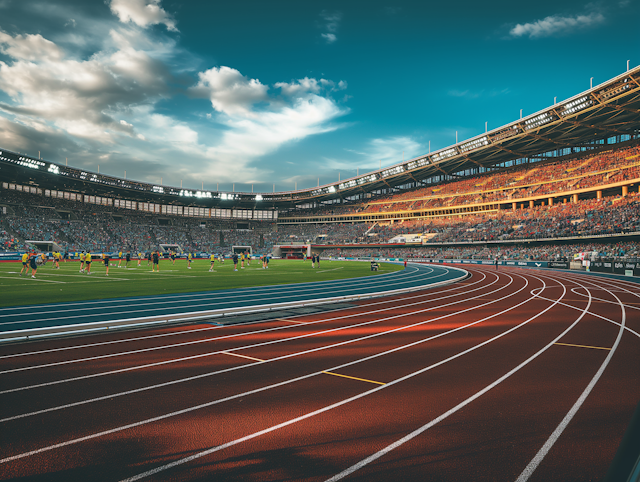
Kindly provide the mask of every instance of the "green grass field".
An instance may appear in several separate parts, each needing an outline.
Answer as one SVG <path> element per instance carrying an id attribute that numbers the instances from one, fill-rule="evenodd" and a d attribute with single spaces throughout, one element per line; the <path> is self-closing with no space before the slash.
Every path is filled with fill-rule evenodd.
<path id="1" fill-rule="evenodd" d="M 159 272 L 152 272 L 145 259 L 139 268 L 136 260 L 132 260 L 127 268 L 117 268 L 118 261 L 111 261 L 109 276 L 105 276 L 106 269 L 102 261 L 93 261 L 90 275 L 79 273 L 80 263 L 76 261 L 60 262 L 60 269 L 53 269 L 51 260 L 38 269 L 35 280 L 29 275 L 18 276 L 23 264 L 16 262 L 0 263 L 0 307 L 59 302 L 203 291 L 282 284 L 298 283 L 359 277 L 386 273 L 403 269 L 400 265 L 382 263 L 378 272 L 371 272 L 369 263 L 341 261 L 322 261 L 320 267 L 313 269 L 310 260 L 271 260 L 267 270 L 263 270 L 260 260 L 252 260 L 251 265 L 234 272 L 232 260 L 225 260 L 224 264 L 215 263 L 214 272 L 209 272 L 210 261 L 197 259 L 191 263 L 192 269 L 187 269 L 187 260 L 175 260 L 175 265 L 169 260 L 161 260 Z"/>

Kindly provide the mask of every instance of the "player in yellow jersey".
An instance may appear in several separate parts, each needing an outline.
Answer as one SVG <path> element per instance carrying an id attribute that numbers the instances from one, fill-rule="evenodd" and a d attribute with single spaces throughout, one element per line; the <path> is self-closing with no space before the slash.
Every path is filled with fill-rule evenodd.
<path id="1" fill-rule="evenodd" d="M 240 256 L 241 265 L 241 269 L 244 269 L 244 265 L 245 257 L 244 253 L 241 253 Z"/>
<path id="2" fill-rule="evenodd" d="M 192 255 L 190 251 L 188 254 L 187 260 L 188 258 L 188 269 L 192 269 L 191 268 Z"/>
<path id="3" fill-rule="evenodd" d="M 89 249 L 85 255 L 85 262 L 86 270 L 86 274 L 90 275 L 91 265 L 92 260 L 92 256 Z"/>
<path id="4" fill-rule="evenodd" d="M 121 266 L 122 259 L 123 257 L 123 252 L 121 251 L 119 251 L 118 255 L 119 259 L 118 268 L 122 267 Z"/>
<path id="5" fill-rule="evenodd" d="M 20 272 L 21 277 L 24 271 L 28 276 L 29 266 L 28 268 L 29 259 L 29 255 L 26 251 L 22 256 L 21 260 L 23 266 Z"/>
<path id="6" fill-rule="evenodd" d="M 209 272 L 213 272 L 214 264 L 216 257 L 216 255 L 212 253 L 210 256 L 210 268 Z"/>
<path id="7" fill-rule="evenodd" d="M 80 271 L 81 273 L 84 272 L 85 267 L 85 263 L 86 255 L 84 251 L 83 250 L 80 254 L 81 267 Z"/>

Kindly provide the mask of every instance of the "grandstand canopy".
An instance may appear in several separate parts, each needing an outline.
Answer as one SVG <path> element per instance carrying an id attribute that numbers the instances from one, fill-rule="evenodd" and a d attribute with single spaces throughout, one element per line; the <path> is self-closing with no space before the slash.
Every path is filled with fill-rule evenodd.
<path id="1" fill-rule="evenodd" d="M 272 193 L 250 193 L 199 191 L 138 182 L 81 170 L 0 149 L 0 180 L 47 188 L 161 203 L 213 207 L 289 208 L 294 206 L 346 198 L 423 181 L 436 176 L 464 176 L 466 172 L 480 172 L 504 166 L 517 159 L 534 159 L 552 151 L 567 149 L 589 149 L 605 147 L 611 137 L 629 136 L 630 140 L 640 135 L 640 67 L 636 67 L 591 89 L 506 125 L 431 153 L 388 167 L 339 182 L 304 190 Z"/>

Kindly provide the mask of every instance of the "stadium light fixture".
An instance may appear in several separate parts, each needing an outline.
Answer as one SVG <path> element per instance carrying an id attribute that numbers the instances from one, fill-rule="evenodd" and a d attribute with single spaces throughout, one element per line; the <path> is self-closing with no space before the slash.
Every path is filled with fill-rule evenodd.
<path id="1" fill-rule="evenodd" d="M 428 165 L 429 161 L 429 159 L 425 157 L 417 160 L 411 161 L 407 164 L 407 170 L 411 170 Z"/>
<path id="2" fill-rule="evenodd" d="M 437 162 L 441 160 L 455 156 L 459 152 L 454 148 L 451 148 L 438 152 L 431 157 L 432 162 Z"/>
<path id="3" fill-rule="evenodd" d="M 164 188 L 160 186 L 155 185 L 153 186 L 152 187 L 152 192 L 162 194 L 164 194 Z"/>
<path id="4" fill-rule="evenodd" d="M 374 174 L 369 174 L 371 175 L 364 176 L 358 179 L 357 182 L 358 185 L 364 184 L 366 183 L 375 181 L 377 178 L 378 177 Z"/>
<path id="5" fill-rule="evenodd" d="M 255 201 L 261 201 L 263 200 L 263 196 L 261 194 L 257 194 L 255 197 Z"/>
<path id="6" fill-rule="evenodd" d="M 582 110 L 592 105 L 593 103 L 589 96 L 583 96 L 579 98 L 564 105 L 563 108 L 562 115 L 570 115 L 574 113 Z"/>
<path id="7" fill-rule="evenodd" d="M 341 183 L 338 185 L 338 189 L 342 190 L 343 189 L 347 188 L 354 187 L 357 185 L 357 181 L 355 179 Z"/>
<path id="8" fill-rule="evenodd" d="M 333 186 L 329 186 L 328 191 L 330 193 L 335 193 L 336 191 L 336 187 L 332 185 Z"/>
<path id="9" fill-rule="evenodd" d="M 383 178 L 397 174 L 401 173 L 405 170 L 403 166 L 401 165 L 400 165 L 395 167 L 391 168 L 385 170 L 381 172 Z"/>
<path id="10" fill-rule="evenodd" d="M 483 136 L 483 137 L 473 140 L 461 145 L 459 149 L 463 152 L 467 152 L 488 145 L 489 141 L 487 136 Z"/>
<path id="11" fill-rule="evenodd" d="M 554 119 L 553 114 L 546 112 L 526 120 L 525 123 L 525 130 L 531 130 L 553 121 Z"/>
<path id="12" fill-rule="evenodd" d="M 58 166 L 54 165 L 55 164 L 50 164 L 48 171 L 50 173 L 55 174 L 59 174 L 59 170 Z"/>
<path id="13" fill-rule="evenodd" d="M 619 94 L 631 88 L 631 84 L 629 83 L 629 79 L 625 79 L 622 84 L 615 85 L 607 89 L 604 89 L 598 93 L 604 101 Z"/>

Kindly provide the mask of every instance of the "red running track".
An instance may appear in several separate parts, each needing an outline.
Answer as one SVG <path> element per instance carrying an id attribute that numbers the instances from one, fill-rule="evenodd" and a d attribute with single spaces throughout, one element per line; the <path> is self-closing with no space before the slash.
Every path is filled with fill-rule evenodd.
<path id="1" fill-rule="evenodd" d="M 349 309 L 255 324 L 230 326 L 188 325 L 0 346 L 0 381 L 1 479 L 105 481 L 136 480 L 280 480 L 581 481 L 603 479 L 640 397 L 640 286 L 630 282 L 569 273 L 464 266 L 473 276 L 456 285 L 393 297 L 362 301 Z"/>

